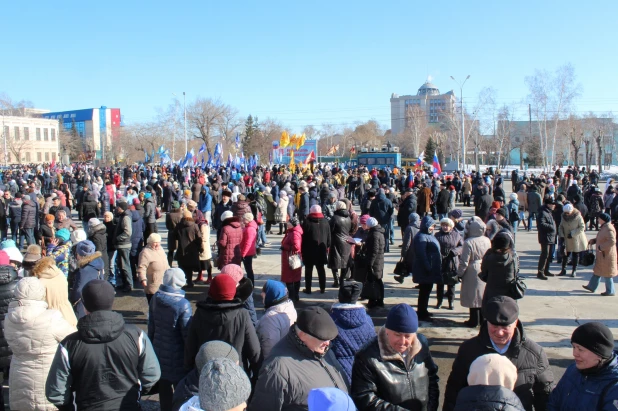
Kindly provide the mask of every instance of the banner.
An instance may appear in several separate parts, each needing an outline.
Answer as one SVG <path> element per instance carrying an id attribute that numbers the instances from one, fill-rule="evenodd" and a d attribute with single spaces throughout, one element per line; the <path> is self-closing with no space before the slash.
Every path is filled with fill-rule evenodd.
<path id="1" fill-rule="evenodd" d="M 317 153 L 317 140 L 305 140 L 303 145 L 296 149 L 296 146 L 290 146 L 282 148 L 279 141 L 273 141 L 273 163 L 289 165 L 291 156 L 290 154 L 291 150 L 294 150 L 293 158 L 295 162 L 299 161 L 304 162 L 311 152 Z"/>

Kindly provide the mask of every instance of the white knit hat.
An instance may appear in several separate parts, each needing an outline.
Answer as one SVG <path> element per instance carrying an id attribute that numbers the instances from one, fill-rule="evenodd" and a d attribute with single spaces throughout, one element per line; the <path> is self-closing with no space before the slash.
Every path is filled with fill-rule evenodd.
<path id="1" fill-rule="evenodd" d="M 507 357 L 495 353 L 481 356 L 472 362 L 467 379 L 469 385 L 499 385 L 512 390 L 518 377 L 517 368 Z"/>
<path id="2" fill-rule="evenodd" d="M 563 207 L 563 212 L 568 213 L 572 212 L 574 209 L 573 205 L 569 204 L 565 204 Z"/>

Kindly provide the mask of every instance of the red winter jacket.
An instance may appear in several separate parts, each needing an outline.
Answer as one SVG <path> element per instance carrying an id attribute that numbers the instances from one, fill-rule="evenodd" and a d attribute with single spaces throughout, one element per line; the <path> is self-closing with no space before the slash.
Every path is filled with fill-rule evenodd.
<path id="1" fill-rule="evenodd" d="M 218 264 L 218 268 L 221 268 L 228 264 L 235 264 L 240 265 L 242 260 L 241 253 L 241 244 L 243 235 L 240 223 L 237 218 L 233 217 L 228 219 L 223 222 L 220 238 L 217 243 L 219 251 Z"/>
<path id="2" fill-rule="evenodd" d="M 296 226 L 288 229 L 282 242 L 281 267 L 282 265 L 281 280 L 282 282 L 287 283 L 297 282 L 301 281 L 302 271 L 302 266 L 294 271 L 290 268 L 288 259 L 290 255 L 297 254 L 301 255 L 302 237 L 303 231 L 301 225 Z"/>
<path id="3" fill-rule="evenodd" d="M 255 256 L 256 252 L 257 233 L 258 227 L 256 222 L 253 220 L 246 224 L 243 230 L 243 234 L 241 244 L 241 257 Z"/>

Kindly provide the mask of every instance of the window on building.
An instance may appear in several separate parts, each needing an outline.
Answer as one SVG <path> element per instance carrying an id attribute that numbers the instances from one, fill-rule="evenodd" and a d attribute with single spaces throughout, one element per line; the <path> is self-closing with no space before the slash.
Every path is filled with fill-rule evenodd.
<path id="1" fill-rule="evenodd" d="M 29 140 L 29 129 L 28 127 L 24 127 L 24 140 Z"/>
<path id="2" fill-rule="evenodd" d="M 55 161 L 56 159 L 56 153 L 54 152 L 52 152 L 52 160 Z"/>
<path id="3" fill-rule="evenodd" d="M 44 134 L 44 141 L 49 141 L 49 130 L 48 128 L 44 128 L 43 130 Z"/>
<path id="4" fill-rule="evenodd" d="M 48 162 L 49 160 L 49 152 L 45 152 L 45 161 Z"/>
<path id="5" fill-rule="evenodd" d="M 15 126 L 14 129 L 14 138 L 16 141 L 20 140 L 20 131 L 18 126 Z"/>
<path id="6" fill-rule="evenodd" d="M 3 137 L 9 137 L 10 135 L 9 130 L 9 126 L 4 126 L 3 131 Z"/>
<path id="7" fill-rule="evenodd" d="M 25 155 L 25 161 L 27 162 L 31 162 L 31 157 L 30 152 L 26 152 Z"/>
<path id="8" fill-rule="evenodd" d="M 56 141 L 56 131 L 55 129 L 51 129 L 51 141 Z"/>
<path id="9" fill-rule="evenodd" d="M 42 154 L 41 152 L 37 152 L 37 161 L 40 162 L 42 161 Z"/>
<path id="10" fill-rule="evenodd" d="M 37 141 L 41 141 L 41 130 L 40 128 L 36 128 L 36 139 Z"/>

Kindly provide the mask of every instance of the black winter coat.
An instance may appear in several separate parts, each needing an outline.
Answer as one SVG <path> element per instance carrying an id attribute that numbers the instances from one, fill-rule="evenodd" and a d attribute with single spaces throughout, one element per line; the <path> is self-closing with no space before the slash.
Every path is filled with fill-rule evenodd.
<path id="1" fill-rule="evenodd" d="M 310 214 L 303 224 L 303 228 L 301 252 L 303 256 L 310 256 L 312 258 L 305 260 L 316 265 L 323 265 L 328 263 L 328 256 L 327 251 L 331 246 L 331 232 L 329 222 L 320 214 Z"/>
<path id="2" fill-rule="evenodd" d="M 352 379 L 351 396 L 359 410 L 400 410 L 425 411 L 437 411 L 439 399 L 439 386 L 438 367 L 433 360 L 429 348 L 429 344 L 425 336 L 417 333 L 417 343 L 413 348 L 416 352 L 409 353 L 407 365 L 401 356 L 390 348 L 386 340 L 385 329 L 381 329 L 377 336 L 356 354 L 352 370 Z"/>
<path id="3" fill-rule="evenodd" d="M 307 193 L 302 193 L 300 196 L 299 209 L 298 207 L 297 213 L 300 220 L 300 221 L 304 221 L 304 220 L 310 212 L 310 201 L 309 194 Z"/>
<path id="4" fill-rule="evenodd" d="M 386 198 L 385 194 L 378 192 L 375 198 L 371 203 L 369 210 L 369 215 L 377 220 L 380 225 L 389 224 L 391 220 L 393 212 L 394 211 L 392 202 Z"/>
<path id="5" fill-rule="evenodd" d="M 534 411 L 545 411 L 547 402 L 552 389 L 554 377 L 546 355 L 541 346 L 526 338 L 521 322 L 518 322 L 516 331 L 505 355 L 517 367 L 518 375 L 514 390 L 524 406 L 526 411 L 532 411 L 534 406 Z M 468 386 L 467 379 L 471 363 L 477 358 L 486 354 L 497 353 L 493 347 L 488 332 L 486 322 L 481 327 L 478 335 L 462 343 L 452 366 L 452 370 L 447 382 L 444 401 L 443 411 L 454 411 L 459 391 Z"/>
<path id="6" fill-rule="evenodd" d="M 91 193 L 86 193 L 84 197 L 84 201 L 82 204 L 82 218 L 84 222 L 88 221 L 92 218 L 99 218 L 99 204 L 95 201 Z"/>
<path id="7" fill-rule="evenodd" d="M 436 209 L 437 213 L 442 214 L 446 214 L 448 211 L 449 195 L 449 190 L 445 189 L 443 189 L 439 192 L 438 197 L 436 203 Z"/>
<path id="8" fill-rule="evenodd" d="M 8 310 L 8 306 L 14 297 L 14 292 L 18 281 L 17 272 L 12 266 L 4 265 L 0 267 L 0 368 L 3 369 L 10 366 L 12 356 L 12 352 L 8 344 L 4 335 L 4 320 Z"/>
<path id="9" fill-rule="evenodd" d="M 491 249 L 487 251 L 482 260 L 481 267 L 481 272 L 478 278 L 487 283 L 485 289 L 483 300 L 484 302 L 493 297 L 500 296 L 505 296 L 514 297 L 511 292 L 511 283 L 515 278 L 518 268 L 518 262 L 512 252 L 501 253 Z"/>
<path id="10" fill-rule="evenodd" d="M 479 199 L 475 207 L 475 215 L 482 219 L 484 221 L 486 221 L 488 215 L 493 201 L 493 197 L 489 194 L 483 194 Z"/>
<path id="11" fill-rule="evenodd" d="M 21 215 L 20 228 L 27 229 L 36 228 L 37 224 L 37 213 L 36 207 L 31 199 L 27 197 L 22 204 L 22 210 Z"/>
<path id="12" fill-rule="evenodd" d="M 399 206 L 397 217 L 397 222 L 399 227 L 407 227 L 409 223 L 409 218 L 410 214 L 417 212 L 417 198 L 415 194 L 411 194 L 405 198 Z"/>
<path id="13" fill-rule="evenodd" d="M 457 397 L 457 402 L 454 411 L 524 411 L 523 405 L 515 393 L 507 388 L 500 386 L 493 386 L 477 385 L 467 387 L 461 390 Z"/>
<path id="14" fill-rule="evenodd" d="M 350 233 L 352 224 L 347 210 L 337 210 L 329 222 L 331 233 L 331 246 L 329 250 L 329 257 L 328 266 L 332 269 L 341 269 L 349 267 L 348 266 L 351 248 L 351 244 L 347 241 L 350 237 Z"/>
<path id="15" fill-rule="evenodd" d="M 547 205 L 543 205 L 539 210 L 537 218 L 538 240 L 539 244 L 555 244 L 555 240 L 557 232 L 557 228 L 553 218 L 552 212 Z"/>
<path id="16" fill-rule="evenodd" d="M 185 345 L 185 353 L 184 358 L 185 368 L 190 369 L 195 366 L 195 358 L 202 344 L 206 342 L 218 340 L 226 342 L 235 348 L 239 355 L 241 365 L 248 364 L 252 372 L 257 375 L 260 368 L 261 358 L 261 350 L 259 341 L 249 313 L 243 306 L 243 302 L 239 297 L 231 301 L 215 302 L 209 298 L 204 301 L 199 301 L 194 315 L 191 321 Z"/>
<path id="17" fill-rule="evenodd" d="M 384 230 L 381 226 L 376 226 L 371 228 L 368 232 L 366 241 L 364 246 L 366 266 L 368 270 L 368 274 L 373 276 L 375 278 L 380 279 L 383 277 L 384 261 L 384 249 L 385 245 Z"/>
<path id="18" fill-rule="evenodd" d="M 109 260 L 107 252 L 108 250 L 108 237 L 106 227 L 104 224 L 100 224 L 89 230 L 88 239 L 93 242 L 95 246 L 95 250 L 101 252 L 103 261 L 105 266 L 106 272 L 107 273 L 109 269 Z"/>

